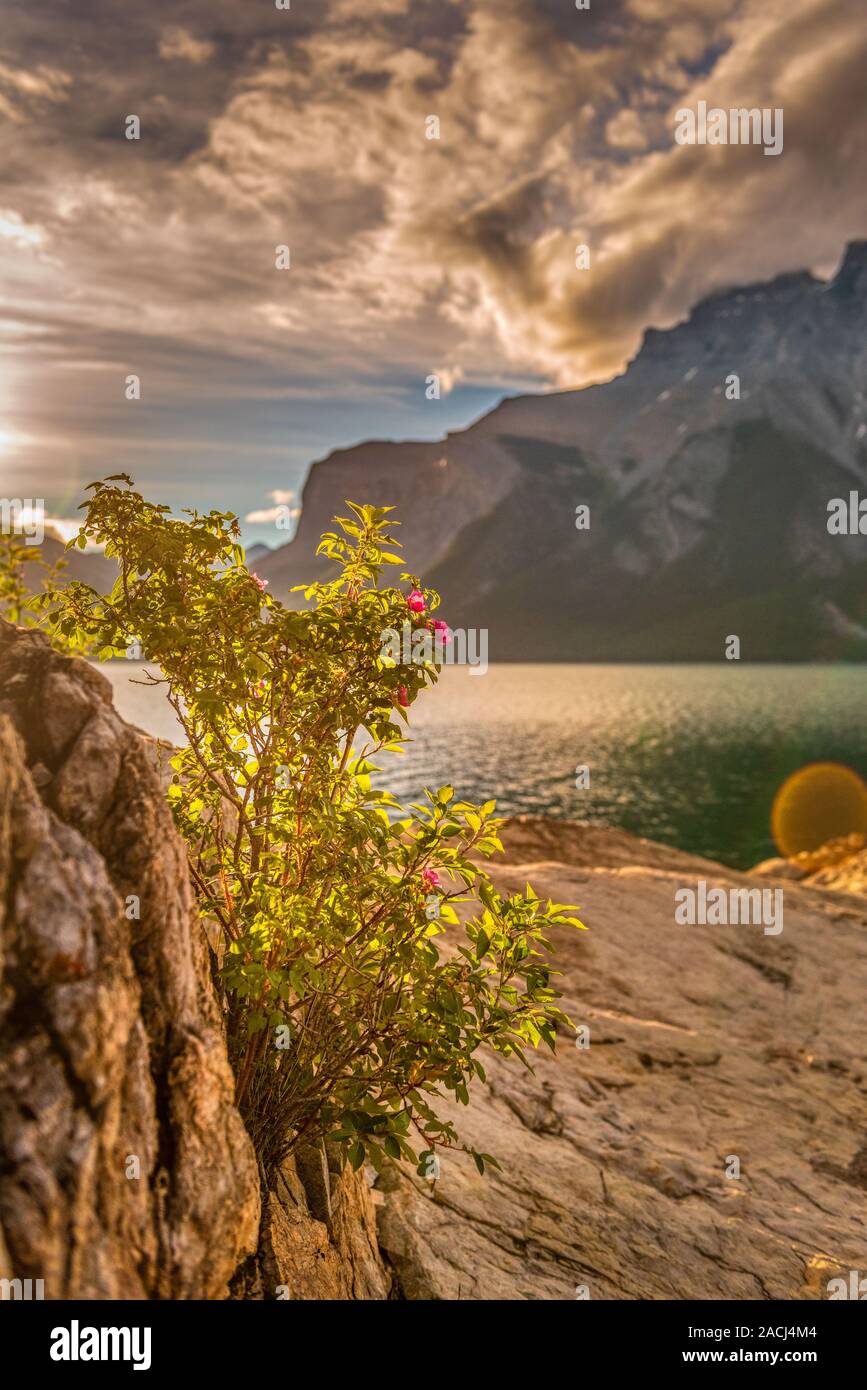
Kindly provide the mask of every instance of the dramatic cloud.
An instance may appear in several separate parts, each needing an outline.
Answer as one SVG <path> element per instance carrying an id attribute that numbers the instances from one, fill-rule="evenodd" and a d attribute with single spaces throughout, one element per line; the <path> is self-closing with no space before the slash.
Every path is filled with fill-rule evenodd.
<path id="1" fill-rule="evenodd" d="M 20 496 L 22 472 L 62 516 L 92 476 L 124 465 L 168 501 L 229 504 L 256 519 L 276 512 L 278 492 L 296 490 L 310 459 L 363 435 L 437 435 L 475 415 L 503 389 L 575 386 L 622 370 L 648 325 L 670 324 L 713 289 L 801 267 L 830 272 L 847 239 L 867 233 L 867 132 L 862 91 L 867 34 L 860 0 L 618 0 L 580 12 L 563 0 L 339 0 L 285 10 L 227 0 L 153 0 L 118 17 L 114 0 L 44 12 L 25 0 L 6 0 L 0 48 L 0 122 L 5 128 L 0 216 L 0 272 L 4 282 L 0 384 L 0 489 Z M 679 146 L 674 142 L 675 112 L 697 104 L 783 108 L 784 152 L 769 159 L 755 146 Z M 425 377 L 441 376 L 441 400 L 425 400 Z M 141 379 L 141 401 L 125 398 L 130 373 Z M 141 139 L 124 138 L 130 116 L 139 117 Z M 575 266 L 580 245 L 589 248 L 589 269 Z M 289 247 L 290 269 L 277 269 L 281 246 Z"/>
<path id="2" fill-rule="evenodd" d="M 213 57 L 215 52 L 215 45 L 209 41 L 197 39 L 185 29 L 173 27 L 165 30 L 158 46 L 159 56 L 169 60 L 176 59 L 196 64 L 202 63 Z"/>

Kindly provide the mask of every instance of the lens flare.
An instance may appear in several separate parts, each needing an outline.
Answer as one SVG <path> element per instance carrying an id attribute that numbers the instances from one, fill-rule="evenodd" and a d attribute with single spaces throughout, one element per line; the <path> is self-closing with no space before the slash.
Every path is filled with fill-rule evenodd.
<path id="1" fill-rule="evenodd" d="M 858 773 L 842 764 L 823 762 L 806 765 L 788 777 L 776 794 L 771 814 L 771 829 L 774 840 L 781 854 L 791 857 L 804 851 L 813 851 L 831 839 L 855 833 L 867 833 L 867 785 Z"/>

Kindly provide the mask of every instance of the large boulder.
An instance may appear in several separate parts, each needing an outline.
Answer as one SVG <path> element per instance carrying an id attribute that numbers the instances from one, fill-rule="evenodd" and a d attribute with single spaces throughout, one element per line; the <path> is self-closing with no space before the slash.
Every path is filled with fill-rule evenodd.
<path id="1" fill-rule="evenodd" d="M 370 1192 L 357 1174 L 337 1179 L 329 1210 L 318 1215 L 293 1162 L 270 1191 L 264 1191 L 253 1147 L 234 1102 L 221 1016 L 181 841 L 169 816 L 150 741 L 117 716 L 107 680 L 86 662 L 60 657 L 39 634 L 21 632 L 0 620 L 0 1151 L 0 1279 L 43 1280 L 45 1298 L 220 1298 L 228 1296 L 314 1298 L 387 1297 L 389 1281 L 376 1250 Z"/>

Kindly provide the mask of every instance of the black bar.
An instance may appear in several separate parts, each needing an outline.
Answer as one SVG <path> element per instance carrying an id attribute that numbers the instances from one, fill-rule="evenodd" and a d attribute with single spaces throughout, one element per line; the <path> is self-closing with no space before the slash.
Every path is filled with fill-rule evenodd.
<path id="1" fill-rule="evenodd" d="M 553 1356 L 574 1366 L 574 1378 L 584 1380 L 592 1365 L 616 1372 L 667 1373 L 676 1368 L 701 1374 L 711 1365 L 730 1372 L 755 1366 L 769 1372 L 800 1365 L 823 1375 L 859 1364 L 866 1324 L 858 1299 L 785 1302 L 636 1302 L 579 1300 L 558 1303 L 306 1302 L 0 1302 L 0 1332 L 5 1364 L 15 1357 L 25 1366 L 58 1378 L 99 1379 L 102 1374 L 144 1376 L 184 1373 L 252 1378 L 277 1370 L 297 1379 L 300 1355 L 311 1373 L 315 1362 L 324 1374 L 352 1373 L 352 1369 L 399 1367 L 417 1335 L 421 1363 L 432 1367 L 438 1357 L 463 1379 L 474 1359 L 490 1375 L 524 1342 L 529 1359 L 543 1368 Z M 128 1359 L 84 1360 L 80 1354 L 93 1346 L 109 1358 L 115 1348 Z M 79 1350 L 79 1360 L 52 1360 L 51 1349 Z M 125 1329 L 129 1336 L 97 1338 L 87 1329 Z"/>

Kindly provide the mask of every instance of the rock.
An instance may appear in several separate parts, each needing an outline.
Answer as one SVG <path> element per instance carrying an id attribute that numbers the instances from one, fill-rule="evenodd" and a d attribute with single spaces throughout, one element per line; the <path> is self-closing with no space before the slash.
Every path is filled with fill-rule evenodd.
<path id="1" fill-rule="evenodd" d="M 256 1246 L 260 1205 L 258 1173 L 252 1146 L 233 1102 L 233 1086 L 183 851 L 139 739 L 111 709 L 109 685 L 85 663 L 58 657 L 40 636 L 19 634 L 4 624 L 0 632 L 0 739 L 3 795 L 0 870 L 3 970 L 0 998 L 0 1131 L 7 1160 L 0 1177 L 0 1214 L 10 1266 L 16 1277 L 44 1278 L 47 1298 L 222 1298 L 237 1264 Z"/>
<path id="2" fill-rule="evenodd" d="M 44 1279 L 46 1298 L 204 1298 L 275 1297 L 274 1284 L 286 1283 L 298 1299 L 387 1297 L 389 1281 L 375 1246 L 373 1203 L 362 1177 L 331 1180 L 332 1209 L 326 1221 L 317 1221 L 298 1176 L 263 1194 L 253 1146 L 234 1103 L 234 1087 L 204 937 L 189 881 L 184 846 L 174 829 L 155 766 L 154 745 L 115 714 L 108 682 L 88 664 L 53 653 L 44 638 L 0 623 L 0 1150 L 0 1278 Z"/>
<path id="3" fill-rule="evenodd" d="M 867 837 L 862 833 L 853 833 L 832 839 L 813 851 L 805 851 L 789 859 L 773 859 L 764 861 L 752 870 L 752 874 L 783 878 L 798 879 L 814 886 L 860 895 L 867 895 Z"/>
<path id="4" fill-rule="evenodd" d="M 593 1299 L 811 1299 L 827 1297 L 827 1279 L 864 1265 L 863 1204 L 867 1170 L 867 1030 L 862 1002 L 867 988 L 867 901 L 794 882 L 784 884 L 784 930 L 775 938 L 752 926 L 680 926 L 674 921 L 674 891 L 701 878 L 725 888 L 755 886 L 756 880 L 716 864 L 617 832 L 522 818 L 504 829 L 509 864 L 492 870 L 500 890 L 518 891 L 529 878 L 539 892 L 579 906 L 588 932 L 560 930 L 553 936 L 567 1014 L 590 1029 L 590 1047 L 582 1051 L 561 1035 L 556 1057 L 543 1048 L 534 1059 L 535 1077 L 499 1059 L 484 1058 L 491 1086 L 473 1088 L 470 1107 L 445 1106 L 466 1141 L 498 1158 L 503 1168 L 480 1177 L 470 1159 L 445 1153 L 435 1185 L 395 1169 L 376 1186 L 380 1240 L 405 1298 L 568 1300 L 584 1285 Z M 733 1157 L 740 1161 L 740 1179 L 725 1176 Z"/>
<path id="5" fill-rule="evenodd" d="M 803 879 L 806 875 L 806 869 L 794 861 L 779 857 L 775 857 L 764 861 L 755 866 L 751 871 L 752 875 L 795 880 Z"/>
<path id="6" fill-rule="evenodd" d="M 232 1292 L 237 1296 L 252 1296 L 269 1299 L 336 1300 L 381 1300 L 388 1297 L 392 1281 L 384 1269 L 377 1241 L 375 1210 L 364 1176 L 347 1168 L 341 1173 L 329 1173 L 325 1189 L 319 1182 L 305 1184 L 299 1172 L 321 1162 L 328 1173 L 322 1149 L 315 1149 L 285 1163 L 265 1200 L 257 1262 L 242 1273 Z M 325 1199 L 325 1210 L 318 1205 Z"/>
<path id="7" fill-rule="evenodd" d="M 846 893 L 867 896 L 867 851 L 862 851 L 849 858 L 817 870 L 808 876 L 806 881 L 815 886 Z"/>
<path id="8" fill-rule="evenodd" d="M 804 867 L 806 881 L 816 886 L 852 894 L 867 895 L 867 836 L 860 834 L 852 834 L 831 841 L 811 855 L 799 855 L 796 860 Z"/>

